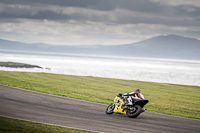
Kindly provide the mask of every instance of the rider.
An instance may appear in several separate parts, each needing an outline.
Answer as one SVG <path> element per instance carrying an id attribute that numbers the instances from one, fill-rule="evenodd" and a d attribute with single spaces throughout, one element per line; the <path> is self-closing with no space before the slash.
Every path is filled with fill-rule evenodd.
<path id="1" fill-rule="evenodd" d="M 133 92 L 129 93 L 130 96 L 132 96 L 136 98 L 144 99 L 144 97 L 141 93 L 140 89 L 137 89 Z"/>
<path id="2" fill-rule="evenodd" d="M 126 105 L 127 104 L 132 104 L 132 100 L 131 96 L 135 97 L 133 98 L 144 99 L 144 96 L 141 94 L 140 89 L 136 89 L 134 92 L 126 93 L 124 94 L 125 98 Z"/>

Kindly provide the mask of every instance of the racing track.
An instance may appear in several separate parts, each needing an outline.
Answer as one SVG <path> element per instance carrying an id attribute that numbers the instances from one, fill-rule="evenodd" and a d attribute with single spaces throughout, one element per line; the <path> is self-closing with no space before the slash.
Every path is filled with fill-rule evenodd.
<path id="1" fill-rule="evenodd" d="M 151 133 L 188 133 L 200 133 L 200 120 L 196 120 L 178 117 L 147 112 L 141 114 L 138 118 L 132 119 L 125 116 L 120 115 L 116 114 L 110 115 L 106 115 L 105 112 L 107 105 L 100 104 L 83 101 L 67 98 L 34 92 L 16 88 L 5 86 L 0 84 L 0 115 L 2 116 L 37 122 L 63 126 L 64 127 L 70 127 L 92 131 L 99 132 L 111 132 L 115 133 L 120 132 L 126 133 L 130 132 Z"/>

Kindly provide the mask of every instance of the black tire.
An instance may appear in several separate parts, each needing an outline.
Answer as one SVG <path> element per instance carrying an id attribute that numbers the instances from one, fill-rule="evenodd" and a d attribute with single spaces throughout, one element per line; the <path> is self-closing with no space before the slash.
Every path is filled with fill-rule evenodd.
<path id="1" fill-rule="evenodd" d="M 142 110 L 141 106 L 137 105 L 132 106 L 134 107 L 134 110 L 133 111 L 129 110 L 127 110 L 127 116 L 131 118 L 135 118 L 139 116 Z"/>
<path id="2" fill-rule="evenodd" d="M 113 114 L 113 111 L 115 107 L 115 103 L 114 105 L 113 103 L 109 105 L 106 109 L 106 114 L 111 115 L 109 114 Z"/>

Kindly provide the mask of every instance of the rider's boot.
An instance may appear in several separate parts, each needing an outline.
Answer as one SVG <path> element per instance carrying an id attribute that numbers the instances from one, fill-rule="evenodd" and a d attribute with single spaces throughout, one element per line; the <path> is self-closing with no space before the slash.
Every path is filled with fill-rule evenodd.
<path id="1" fill-rule="evenodd" d="M 148 109 L 142 109 L 141 113 L 146 111 Z"/>

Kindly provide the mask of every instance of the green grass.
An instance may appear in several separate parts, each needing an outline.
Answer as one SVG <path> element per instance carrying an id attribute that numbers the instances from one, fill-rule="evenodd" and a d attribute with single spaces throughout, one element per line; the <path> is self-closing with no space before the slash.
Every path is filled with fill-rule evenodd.
<path id="1" fill-rule="evenodd" d="M 200 119 L 200 87 L 196 86 L 177 85 L 160 83 L 144 82 L 130 80 L 126 80 L 103 78 L 80 76 L 63 75 L 42 73 L 18 72 L 14 72 L 0 71 L 0 83 L 7 85 L 26 89 L 56 95 L 73 98 L 89 101 L 100 103 L 109 104 L 113 102 L 113 98 L 119 93 L 123 93 L 130 92 L 138 88 L 140 88 L 146 99 L 150 101 L 145 107 L 148 111 L 153 112 L 173 115 L 178 116 L 191 118 Z"/>
<path id="2" fill-rule="evenodd" d="M 0 115 L 0 133 L 88 133 L 90 132 L 74 129 L 68 128 L 55 126 L 44 124 L 43 124 L 32 122 L 25 121 L 19 120 L 9 118 L 1 117 Z"/>

